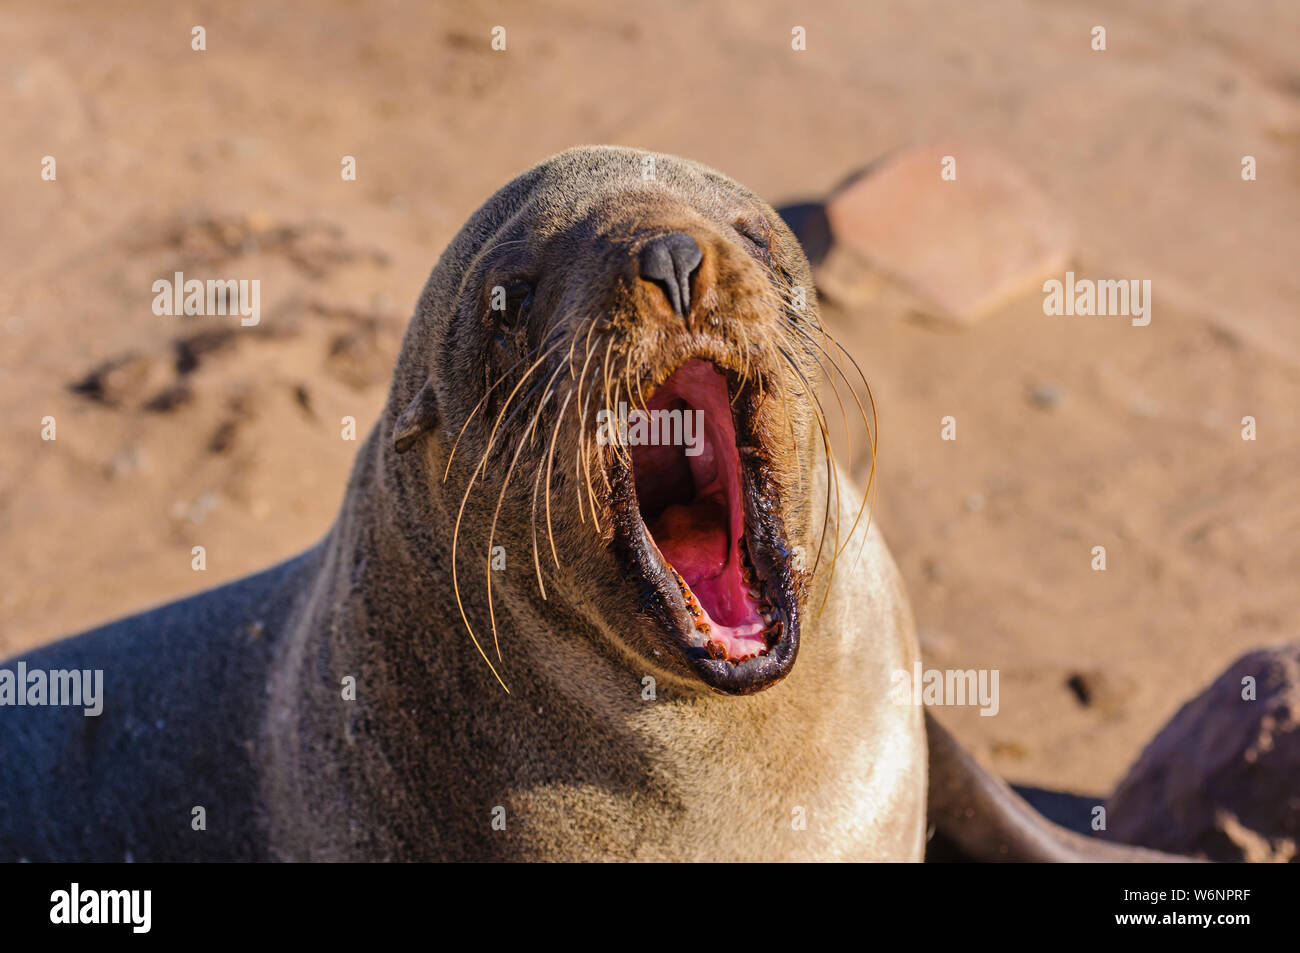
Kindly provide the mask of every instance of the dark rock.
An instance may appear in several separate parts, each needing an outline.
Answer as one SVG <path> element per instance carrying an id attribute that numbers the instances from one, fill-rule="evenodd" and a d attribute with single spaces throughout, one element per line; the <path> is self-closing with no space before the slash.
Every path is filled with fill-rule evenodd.
<path id="1" fill-rule="evenodd" d="M 1237 661 L 1200 695 L 1185 705 L 1151 742 L 1108 801 L 1108 836 L 1112 839 L 1178 853 L 1201 855 L 1216 861 L 1295 861 L 1300 837 L 1300 643 L 1254 652 Z M 1244 698 L 1246 679 L 1253 679 L 1255 699 Z"/>

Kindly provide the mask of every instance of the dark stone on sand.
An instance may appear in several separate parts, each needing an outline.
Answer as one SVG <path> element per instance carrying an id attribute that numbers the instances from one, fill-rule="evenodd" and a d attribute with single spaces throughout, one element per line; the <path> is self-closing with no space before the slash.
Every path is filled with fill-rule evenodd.
<path id="1" fill-rule="evenodd" d="M 1294 861 L 1300 839 L 1300 644 L 1289 644 L 1245 655 L 1196 698 L 1187 703 L 1151 742 L 1108 801 L 1108 838 L 1177 853 L 1194 854 L 1218 861 Z"/>

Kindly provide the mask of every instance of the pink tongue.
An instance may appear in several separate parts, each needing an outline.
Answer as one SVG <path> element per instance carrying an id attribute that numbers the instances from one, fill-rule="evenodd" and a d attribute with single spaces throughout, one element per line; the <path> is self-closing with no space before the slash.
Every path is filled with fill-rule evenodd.
<path id="1" fill-rule="evenodd" d="M 730 658 L 736 659 L 758 654 L 767 648 L 762 632 L 766 626 L 742 586 L 738 566 L 727 567 L 729 552 L 727 526 L 729 515 L 726 503 L 716 497 L 688 505 L 676 504 L 669 506 L 656 521 L 651 531 L 663 556 L 677 571 L 698 599 L 708 631 L 707 637 L 724 645 Z"/>
<path id="2" fill-rule="evenodd" d="M 725 530 L 727 511 L 725 504 L 705 501 L 688 505 L 676 504 L 669 506 L 656 520 L 651 532 L 662 554 L 681 575 L 696 594 L 700 592 L 700 583 L 713 579 L 721 574 L 728 556 L 727 536 Z"/>

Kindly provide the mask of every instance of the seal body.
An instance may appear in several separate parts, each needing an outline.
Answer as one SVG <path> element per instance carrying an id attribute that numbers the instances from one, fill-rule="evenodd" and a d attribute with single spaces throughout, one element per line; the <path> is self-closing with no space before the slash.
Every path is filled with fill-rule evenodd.
<path id="1" fill-rule="evenodd" d="M 911 620 L 895 567 L 877 530 L 867 535 L 857 570 L 840 575 L 790 677 L 770 692 L 735 699 L 675 692 L 669 685 L 646 699 L 645 675 L 617 656 L 571 648 L 549 663 L 526 667 L 503 694 L 459 629 L 451 594 L 411 612 L 412 591 L 394 582 L 412 567 L 339 560 L 341 524 L 319 547 L 273 569 L 38 650 L 24 657 L 29 669 L 103 669 L 105 709 L 95 718 L 74 709 L 25 707 L 5 710 L 0 728 L 0 858 L 55 861 L 578 859 L 921 859 L 924 846 L 926 748 L 918 710 L 884 703 L 888 683 L 861 662 L 907 670 L 917 656 Z M 538 624 L 529 636 L 553 643 L 564 625 Z M 342 677 L 358 677 L 356 702 L 343 701 Z M 205 808 L 205 830 L 193 829 L 195 806 Z"/>
<path id="2" fill-rule="evenodd" d="M 911 620 L 895 567 L 877 531 L 871 531 L 856 570 L 835 580 L 822 618 L 809 624 L 795 671 L 769 692 L 733 698 L 683 690 L 660 678 L 650 699 L 645 680 L 655 676 L 615 652 L 566 637 L 584 624 L 578 612 L 515 607 L 510 694 L 502 692 L 456 623 L 455 603 L 448 598 L 433 613 L 384 588 L 385 580 L 409 577 L 392 566 L 338 566 L 319 592 L 353 592 L 348 598 L 314 599 L 285 632 L 268 713 L 272 756 L 266 781 L 273 853 L 283 859 L 776 860 L 920 860 L 925 840 L 926 744 L 920 709 L 894 705 L 887 699 L 887 670 L 906 669 L 917 656 Z M 357 671 L 362 690 L 383 693 L 349 708 L 337 700 L 339 675 Z M 373 626 L 386 634 L 382 653 L 354 635 Z"/>
<path id="3" fill-rule="evenodd" d="M 570 149 L 517 178 L 474 214 L 435 267 L 404 340 L 384 415 L 360 451 L 336 525 L 312 551 L 258 575 L 30 653 L 28 668 L 102 668 L 105 709 L 95 718 L 76 709 L 28 708 L 0 712 L 0 856 L 38 860 L 296 859 L 920 859 L 925 845 L 926 744 L 921 711 L 889 701 L 889 675 L 919 657 L 902 585 L 882 539 L 861 517 L 861 498 L 816 447 L 817 318 L 811 278 L 799 246 L 767 204 L 716 172 L 683 160 L 620 148 Z M 593 442 L 588 409 L 647 400 L 670 409 L 708 408 L 703 460 Z M 834 541 L 817 537 L 834 517 Z M 816 548 L 815 571 L 799 563 Z"/>
<path id="4" fill-rule="evenodd" d="M 269 858 L 265 804 L 259 783 L 264 771 L 266 690 L 276 635 L 313 578 L 315 551 L 251 577 L 41 648 L 23 658 L 28 671 L 103 671 L 102 712 L 88 718 L 80 707 L 7 707 L 0 710 L 0 861 L 142 861 L 261 860 Z M 13 672 L 18 659 L 0 666 Z M 194 809 L 202 808 L 201 830 Z"/>

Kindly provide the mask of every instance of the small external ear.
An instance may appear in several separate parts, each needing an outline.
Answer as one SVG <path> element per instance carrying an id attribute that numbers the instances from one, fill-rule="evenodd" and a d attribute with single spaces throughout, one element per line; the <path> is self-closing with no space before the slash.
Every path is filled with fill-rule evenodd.
<path id="1" fill-rule="evenodd" d="M 426 381 L 415 397 L 398 418 L 393 429 L 392 444 L 397 453 L 405 453 L 420 435 L 436 427 L 439 417 L 437 409 L 436 400 L 431 382 Z"/>

